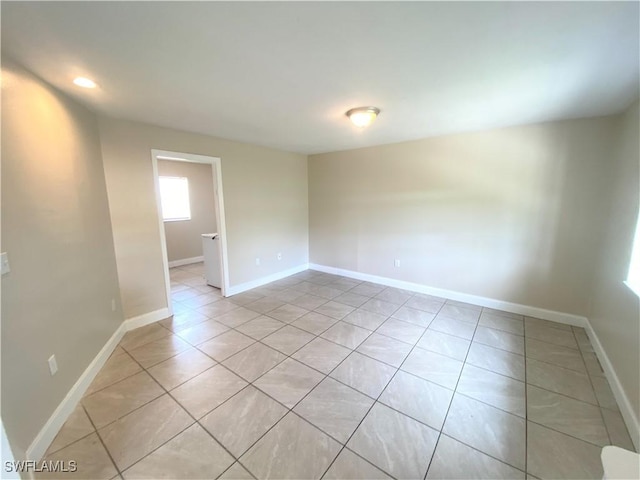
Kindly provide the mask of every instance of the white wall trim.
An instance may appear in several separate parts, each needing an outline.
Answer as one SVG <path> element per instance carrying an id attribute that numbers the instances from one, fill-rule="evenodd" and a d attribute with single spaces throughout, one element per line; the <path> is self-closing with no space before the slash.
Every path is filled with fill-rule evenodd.
<path id="1" fill-rule="evenodd" d="M 86 390 L 118 344 L 127 330 L 127 325 L 124 321 L 113 334 L 72 387 L 28 448 L 26 452 L 26 459 L 38 461 L 42 458 L 47 449 L 67 419 L 83 396 Z"/>
<path id="2" fill-rule="evenodd" d="M 469 294 L 399 280 L 332 267 L 310 263 L 309 269 L 343 276 L 359 280 L 371 282 L 402 289 L 468 303 L 513 313 L 557 322 L 580 327 L 586 327 L 587 323 L 586 317 L 525 305 Z"/>
<path id="3" fill-rule="evenodd" d="M 592 345 L 605 374 L 615 398 L 617 402 L 633 443 L 637 451 L 640 450 L 640 423 L 637 415 L 628 397 L 625 392 L 612 364 L 590 322 L 587 320 L 586 330 Z"/>
<path id="4" fill-rule="evenodd" d="M 204 256 L 197 256 L 199 257 L 194 257 L 177 260 L 171 261 L 168 262 L 168 267 L 170 268 L 197 263 L 205 261 L 204 260 Z"/>
<path id="5" fill-rule="evenodd" d="M 308 269 L 309 265 L 305 263 L 287 270 L 279 272 L 248 282 L 230 287 L 227 291 L 227 296 L 232 296 L 267 284 L 287 277 L 299 273 Z"/>
<path id="6" fill-rule="evenodd" d="M 128 319 L 124 321 L 126 331 L 134 330 L 141 327 L 164 319 L 172 315 L 167 307 L 150 312 L 134 317 Z"/>

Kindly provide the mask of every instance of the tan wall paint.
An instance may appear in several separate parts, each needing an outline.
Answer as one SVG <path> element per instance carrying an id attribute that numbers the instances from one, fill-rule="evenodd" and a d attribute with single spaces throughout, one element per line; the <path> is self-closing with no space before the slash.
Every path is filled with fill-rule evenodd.
<path id="1" fill-rule="evenodd" d="M 610 159 L 609 167 L 615 172 L 611 189 L 612 200 L 607 219 L 606 230 L 607 234 L 600 252 L 592 294 L 592 300 L 589 316 L 590 321 L 619 378 L 637 416 L 640 417 L 640 313 L 638 296 L 622 283 L 627 277 L 638 213 L 640 194 L 640 135 L 639 106 L 636 102 L 619 121 L 619 136 L 617 140 L 617 149 Z M 640 445 L 640 439 L 636 439 L 636 445 Z"/>
<path id="2" fill-rule="evenodd" d="M 606 189 L 614 117 L 567 121 L 432 138 L 397 144 L 309 156 L 310 233 L 310 262 L 521 304 L 581 315 L 586 314 L 597 245 L 604 212 L 601 198 Z M 394 259 L 401 259 L 401 268 L 394 268 Z"/>
<path id="3" fill-rule="evenodd" d="M 189 188 L 191 215 L 191 220 L 181 221 L 164 222 L 165 235 L 167 247 L 168 261 L 173 261 L 203 256 L 201 234 L 213 232 L 217 232 L 212 167 L 211 165 L 174 161 L 158 160 L 158 171 L 160 176 L 187 177 L 189 184 Z"/>
<path id="4" fill-rule="evenodd" d="M 17 458 L 23 458 L 26 450 L 63 398 L 121 323 L 123 316 L 118 302 L 117 312 L 111 311 L 111 300 L 119 298 L 115 258 L 96 118 L 86 109 L 16 65 L 3 58 L 2 69 L 2 250 L 8 252 L 12 271 L 2 279 L 2 417 Z M 48 371 L 47 358 L 56 354 L 59 371 L 53 378 Z"/>
<path id="5" fill-rule="evenodd" d="M 145 124 L 100 117 L 99 123 L 121 290 L 125 318 L 134 317 L 166 306 L 159 227 L 155 199 L 151 158 L 151 149 L 155 149 L 221 157 L 223 190 L 226 220 L 230 282 L 234 286 L 307 263 L 308 259 L 308 216 L 307 161 L 306 156 L 195 134 L 157 127 Z M 255 266 L 255 257 L 261 257 L 261 266 Z M 276 260 L 277 251 L 283 253 L 282 261 Z"/>

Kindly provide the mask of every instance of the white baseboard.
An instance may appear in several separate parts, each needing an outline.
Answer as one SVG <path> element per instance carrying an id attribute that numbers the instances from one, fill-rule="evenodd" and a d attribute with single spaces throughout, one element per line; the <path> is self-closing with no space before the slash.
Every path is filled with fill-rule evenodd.
<path id="1" fill-rule="evenodd" d="M 197 256 L 199 257 L 194 257 L 177 260 L 172 261 L 168 262 L 168 267 L 170 268 L 177 267 L 190 264 L 202 262 L 204 261 L 204 257 L 202 256 Z"/>
<path id="2" fill-rule="evenodd" d="M 100 351 L 81 375 L 32 442 L 26 452 L 26 460 L 40 461 L 49 446 L 67 419 L 83 396 L 86 390 L 118 344 L 126 331 L 126 324 L 122 323 Z"/>
<path id="3" fill-rule="evenodd" d="M 135 329 L 164 319 L 170 316 L 169 310 L 166 306 L 165 308 L 160 309 L 137 316 L 125 320 L 125 325 L 126 331 L 134 330 Z"/>
<path id="4" fill-rule="evenodd" d="M 404 281 L 337 268 L 310 263 L 309 268 L 317 271 L 334 274 L 363 281 L 367 281 L 393 287 L 453 300 L 464 302 L 526 316 L 538 318 L 581 327 L 585 327 L 587 323 L 586 317 L 525 305 L 474 295 Z"/>
<path id="5" fill-rule="evenodd" d="M 640 451 L 640 423 L 637 415 L 629 400 L 615 371 L 612 364 L 590 322 L 588 320 L 585 328 L 591 343 L 603 369 L 612 391 L 617 402 L 633 443 L 637 451 Z"/>
<path id="6" fill-rule="evenodd" d="M 241 284 L 229 287 L 226 292 L 226 296 L 230 296 L 238 294 L 267 284 L 287 277 L 306 270 L 309 268 L 309 264 L 304 264 L 297 266 L 290 269 L 275 273 L 271 275 Z"/>

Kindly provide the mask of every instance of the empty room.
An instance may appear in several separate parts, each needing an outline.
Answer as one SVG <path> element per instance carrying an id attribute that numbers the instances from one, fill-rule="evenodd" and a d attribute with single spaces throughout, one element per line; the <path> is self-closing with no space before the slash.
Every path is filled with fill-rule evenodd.
<path id="1" fill-rule="evenodd" d="M 639 479 L 640 468 L 640 2 L 108 2 L 1 1 L 1 383 L 2 479 Z"/>

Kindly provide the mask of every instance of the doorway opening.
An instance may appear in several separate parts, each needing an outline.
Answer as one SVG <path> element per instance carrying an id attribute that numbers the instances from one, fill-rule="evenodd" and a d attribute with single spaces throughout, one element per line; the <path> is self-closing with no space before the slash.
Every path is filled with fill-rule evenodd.
<path id="1" fill-rule="evenodd" d="M 220 271 L 220 292 L 224 298 L 229 288 L 229 270 L 227 258 L 227 236 L 224 211 L 224 202 L 222 186 L 222 171 L 220 158 L 188 153 L 151 149 L 151 156 L 153 167 L 153 178 L 155 187 L 162 256 L 167 303 L 169 314 L 174 314 L 171 302 L 171 278 L 169 274 L 169 266 L 177 266 L 182 262 L 201 261 L 204 252 L 186 259 L 170 261 L 167 245 L 167 235 L 165 229 L 165 222 L 183 222 L 191 220 L 186 218 L 163 218 L 160 173 L 159 163 L 164 161 L 175 162 L 183 162 L 211 166 L 210 178 L 208 179 L 213 187 L 213 211 L 215 215 L 215 232 L 198 232 L 197 237 L 198 245 L 202 245 L 201 235 L 216 233 L 219 244 L 217 251 L 218 258 L 216 263 Z M 171 182 L 164 181 L 172 184 L 186 183 L 177 181 Z M 186 177 L 171 176 L 163 178 L 184 178 Z M 193 251 L 193 244 L 190 250 L 186 246 L 185 251 Z M 166 196 L 167 186 L 163 185 L 164 192 Z M 192 244 L 194 239 L 190 238 Z"/>

